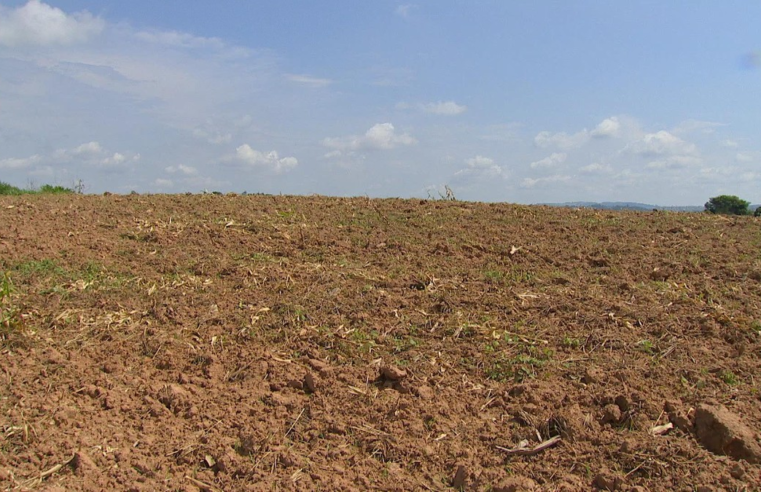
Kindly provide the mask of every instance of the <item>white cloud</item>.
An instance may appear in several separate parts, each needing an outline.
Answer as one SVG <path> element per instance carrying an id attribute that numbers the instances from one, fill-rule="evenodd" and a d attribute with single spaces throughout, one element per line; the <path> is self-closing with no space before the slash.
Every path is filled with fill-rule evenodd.
<path id="1" fill-rule="evenodd" d="M 545 158 L 531 163 L 530 166 L 533 169 L 545 168 L 554 167 L 566 161 L 567 157 L 567 153 L 554 153 L 549 156 Z"/>
<path id="2" fill-rule="evenodd" d="M 564 132 L 553 133 L 548 131 L 543 131 L 537 134 L 534 139 L 534 144 L 538 147 L 542 148 L 555 147 L 563 150 L 567 150 L 579 148 L 587 144 L 591 139 L 620 138 L 618 137 L 631 138 L 641 134 L 637 124 L 632 118 L 624 116 L 614 116 L 605 119 L 601 122 L 591 131 L 585 128 L 578 132 L 571 134 Z"/>
<path id="3" fill-rule="evenodd" d="M 397 6 L 394 12 L 396 15 L 405 19 L 408 19 L 411 13 L 411 11 L 418 7 L 414 4 L 404 4 Z"/>
<path id="4" fill-rule="evenodd" d="M 475 156 L 466 160 L 466 165 L 470 168 L 490 168 L 494 166 L 494 159 L 490 158 L 479 155 Z"/>
<path id="5" fill-rule="evenodd" d="M 611 166 L 598 163 L 593 163 L 586 166 L 581 167 L 580 170 L 582 173 L 589 174 L 593 174 L 610 172 L 612 170 Z"/>
<path id="6" fill-rule="evenodd" d="M 44 167 L 52 165 L 61 168 L 62 164 L 72 163 L 81 164 L 106 170 L 121 168 L 140 159 L 140 154 L 132 154 L 128 155 L 118 152 L 109 155 L 103 147 L 96 140 L 68 149 L 64 148 L 58 149 L 47 155 L 36 154 L 26 158 L 7 158 L 0 161 L 0 169 L 21 169 L 39 165 L 29 173 L 39 173 Z"/>
<path id="7" fill-rule="evenodd" d="M 697 155 L 697 149 L 694 144 L 687 142 L 667 131 L 663 130 L 656 133 L 645 134 L 643 138 L 628 145 L 625 150 L 637 155 L 646 156 L 685 155 Z"/>
<path id="8" fill-rule="evenodd" d="M 57 45 L 67 45 L 84 42 L 104 29 L 105 22 L 85 11 L 68 15 L 61 10 L 44 3 L 39 0 L 30 0 L 24 5 L 11 10 L 0 6 L 0 45 L 12 47 L 28 45 L 38 46 Z"/>
<path id="9" fill-rule="evenodd" d="M 128 159 L 122 154 L 117 152 L 113 154 L 113 156 L 106 158 L 102 160 L 102 164 L 109 166 L 117 166 L 122 164 Z"/>
<path id="10" fill-rule="evenodd" d="M 695 132 L 699 132 L 705 134 L 710 134 L 714 133 L 716 128 L 726 126 L 725 124 L 717 122 L 690 119 L 682 122 L 675 128 L 673 129 L 673 133 L 680 134 L 686 134 Z"/>
<path id="11" fill-rule="evenodd" d="M 417 140 L 408 134 L 397 134 L 394 126 L 390 123 L 379 123 L 370 128 L 364 135 L 359 136 L 335 137 L 323 138 L 322 145 L 329 148 L 340 151 L 355 150 L 388 150 L 403 146 L 407 146 L 416 144 Z"/>
<path id="12" fill-rule="evenodd" d="M 218 38 L 211 38 L 195 36 L 187 33 L 175 31 L 165 31 L 156 30 L 152 31 L 141 31 L 134 34 L 137 39 L 150 43 L 179 48 L 187 48 L 191 49 L 204 48 L 223 49 L 227 46 L 223 41 Z"/>
<path id="13" fill-rule="evenodd" d="M 236 159 L 250 166 L 257 167 L 266 167 L 277 173 L 283 172 L 295 168 L 298 164 L 298 160 L 293 157 L 286 157 L 280 158 L 277 151 L 274 150 L 267 153 L 252 149 L 247 143 L 236 148 Z"/>
<path id="14" fill-rule="evenodd" d="M 621 123 L 617 117 L 612 117 L 604 120 L 590 133 L 591 136 L 600 138 L 603 137 L 618 137 L 621 129 Z"/>
<path id="15" fill-rule="evenodd" d="M 703 161 L 695 144 L 684 140 L 664 129 L 658 132 L 645 134 L 642 138 L 627 145 L 621 152 L 649 159 L 645 168 L 652 169 L 678 169 L 700 165 Z"/>
<path id="16" fill-rule="evenodd" d="M 179 164 L 180 165 L 166 167 L 165 170 L 167 173 L 174 174 L 176 173 L 186 175 L 193 175 L 197 174 L 197 170 L 195 167 Z"/>
<path id="17" fill-rule="evenodd" d="M 286 79 L 292 82 L 303 85 L 308 87 L 317 88 L 325 87 L 332 84 L 333 82 L 331 79 L 314 77 L 308 75 L 300 74 L 285 74 Z"/>
<path id="18" fill-rule="evenodd" d="M 154 180 L 154 185 L 157 187 L 162 189 L 169 188 L 173 187 L 174 184 L 172 180 L 163 178 L 158 178 Z"/>
<path id="19" fill-rule="evenodd" d="M 91 141 L 91 142 L 80 145 L 71 151 L 71 154 L 78 155 L 87 155 L 100 154 L 103 150 L 99 143 L 95 141 Z M 64 153 L 68 151 L 63 150 Z"/>
<path id="20" fill-rule="evenodd" d="M 537 178 L 524 178 L 521 184 L 521 188 L 532 188 L 536 187 L 540 185 L 556 183 L 561 182 L 565 182 L 569 181 L 572 177 L 565 175 L 552 175 L 547 177 Z"/>
<path id="21" fill-rule="evenodd" d="M 759 156 L 754 154 L 755 153 L 747 152 L 738 152 L 735 157 L 736 161 L 744 163 L 748 163 L 757 160 Z"/>
<path id="22" fill-rule="evenodd" d="M 465 160 L 466 168 L 460 170 L 455 173 L 455 177 L 465 177 L 471 175 L 478 175 L 490 177 L 506 177 L 507 173 L 503 168 L 495 164 L 495 161 L 491 158 L 479 155 Z"/>
<path id="23" fill-rule="evenodd" d="M 23 158 L 8 158 L 0 160 L 0 169 L 20 169 L 29 167 L 40 162 L 43 159 L 38 155 L 34 155 L 29 157 Z"/>
<path id="24" fill-rule="evenodd" d="M 193 130 L 193 135 L 198 138 L 205 140 L 210 143 L 215 144 L 221 144 L 230 143 L 232 140 L 232 135 L 229 133 L 222 134 L 218 133 L 210 132 L 200 128 L 196 128 L 198 129 Z"/>
<path id="25" fill-rule="evenodd" d="M 702 159 L 699 157 L 687 155 L 675 155 L 660 159 L 654 160 L 647 163 L 646 167 L 650 169 L 679 169 L 698 165 L 702 163 Z"/>
<path id="26" fill-rule="evenodd" d="M 722 141 L 720 145 L 723 147 L 728 148 L 735 148 L 739 147 L 739 142 L 735 140 L 729 139 L 727 139 Z"/>
<path id="27" fill-rule="evenodd" d="M 411 104 L 404 101 L 402 101 L 395 104 L 395 109 L 404 110 L 416 109 L 431 114 L 452 116 L 461 114 L 467 111 L 467 106 L 458 104 L 453 101 L 443 101 L 428 103 Z"/>
<path id="28" fill-rule="evenodd" d="M 453 101 L 448 101 L 444 102 L 438 101 L 440 102 L 423 104 L 421 108 L 426 112 L 439 115 L 456 115 L 461 114 L 467 111 L 467 106 L 458 104 Z"/>
<path id="29" fill-rule="evenodd" d="M 564 132 L 554 133 L 546 131 L 541 132 L 535 136 L 534 141 L 535 145 L 540 148 L 555 147 L 565 150 L 568 150 L 581 147 L 588 142 L 590 136 L 588 131 L 585 129 L 577 133 L 571 135 Z"/>

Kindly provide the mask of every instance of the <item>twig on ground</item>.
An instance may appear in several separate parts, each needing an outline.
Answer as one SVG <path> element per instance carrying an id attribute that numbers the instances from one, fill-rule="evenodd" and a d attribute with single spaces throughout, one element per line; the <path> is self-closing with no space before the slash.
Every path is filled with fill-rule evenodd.
<path id="1" fill-rule="evenodd" d="M 541 443 L 532 448 L 528 448 L 528 443 L 523 442 L 518 446 L 514 448 L 507 448 L 499 446 L 496 446 L 496 448 L 511 455 L 528 456 L 536 455 L 537 454 L 556 444 L 561 441 L 561 436 L 555 436 Z"/>
<path id="2" fill-rule="evenodd" d="M 23 487 L 30 487 L 34 485 L 39 484 L 47 478 L 52 475 L 56 473 L 64 467 L 68 465 L 74 461 L 76 457 L 76 453 L 69 458 L 69 459 L 64 462 L 54 466 L 46 471 L 40 473 L 39 477 L 32 478 L 27 480 L 20 485 Z"/>
<path id="3" fill-rule="evenodd" d="M 186 475 L 185 478 L 191 482 L 195 486 L 204 491 L 216 492 L 220 492 L 222 490 L 210 484 L 201 481 Z"/>

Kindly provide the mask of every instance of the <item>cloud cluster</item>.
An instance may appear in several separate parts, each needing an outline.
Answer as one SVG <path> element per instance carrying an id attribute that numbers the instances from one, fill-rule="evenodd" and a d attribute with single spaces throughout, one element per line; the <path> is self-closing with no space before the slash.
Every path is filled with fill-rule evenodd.
<path id="1" fill-rule="evenodd" d="M 196 168 L 192 166 L 182 165 L 184 164 L 180 164 L 176 166 L 169 166 L 165 168 L 165 171 L 170 174 L 178 174 L 188 176 L 196 175 L 198 172 Z"/>
<path id="2" fill-rule="evenodd" d="M 630 143 L 624 148 L 623 152 L 633 154 L 644 158 L 648 161 L 646 167 L 653 169 L 670 168 L 679 168 L 701 164 L 702 160 L 695 144 L 686 141 L 665 130 L 646 134 L 641 139 Z"/>
<path id="3" fill-rule="evenodd" d="M 467 111 L 467 106 L 457 104 L 453 101 L 448 101 L 444 102 L 438 101 L 440 102 L 423 104 L 421 107 L 425 112 L 438 115 L 458 115 Z"/>
<path id="4" fill-rule="evenodd" d="M 549 156 L 540 160 L 532 162 L 529 166 L 533 169 L 547 168 L 554 167 L 566 161 L 568 154 L 564 153 L 554 153 Z"/>
<path id="5" fill-rule="evenodd" d="M 331 79 L 315 77 L 309 75 L 303 74 L 286 74 L 285 77 L 288 81 L 308 87 L 315 88 L 320 88 L 328 86 L 334 82 Z"/>
<path id="6" fill-rule="evenodd" d="M 533 188 L 542 185 L 571 181 L 571 177 L 567 175 L 562 175 L 556 174 L 548 176 L 539 178 L 524 178 L 521 183 L 521 188 Z"/>
<path id="7" fill-rule="evenodd" d="M 396 15 L 406 20 L 410 17 L 412 11 L 418 7 L 414 4 L 403 4 L 396 7 L 394 12 Z"/>
<path id="8" fill-rule="evenodd" d="M 140 160 L 140 154 L 124 154 L 116 151 L 112 154 L 104 149 L 98 141 L 91 141 L 72 148 L 66 148 L 58 149 L 48 155 L 41 155 L 37 154 L 23 158 L 8 158 L 0 160 L 0 169 L 13 169 L 28 168 L 36 165 L 46 163 L 57 165 L 69 163 L 79 163 L 102 169 L 114 169 Z"/>
<path id="9" fill-rule="evenodd" d="M 412 104 L 402 101 L 404 102 L 399 102 L 395 105 L 396 109 L 405 110 L 416 109 L 423 112 L 431 114 L 447 116 L 453 116 L 461 114 L 468 110 L 467 106 L 458 104 L 453 101 L 442 101 L 427 103 Z"/>
<path id="10" fill-rule="evenodd" d="M 600 123 L 591 131 L 585 129 L 573 134 L 569 134 L 565 132 L 554 133 L 547 131 L 543 131 L 535 136 L 534 142 L 537 147 L 544 148 L 553 147 L 565 150 L 580 148 L 589 142 L 591 138 L 613 138 L 621 136 L 622 126 L 618 118 L 614 116 L 606 119 Z"/>
<path id="11" fill-rule="evenodd" d="M 267 153 L 252 149 L 247 143 L 236 148 L 235 158 L 240 162 L 252 167 L 264 167 L 276 173 L 279 173 L 293 169 L 298 165 L 298 160 L 294 157 L 280 157 L 277 151 L 273 150 Z"/>
<path id="12" fill-rule="evenodd" d="M 416 144 L 418 140 L 406 133 L 398 134 L 392 123 L 378 123 L 366 131 L 364 135 L 354 135 L 342 137 L 330 137 L 323 139 L 322 145 L 335 151 L 339 151 L 339 153 L 330 153 L 326 155 L 331 157 L 336 156 L 345 151 L 370 150 L 387 150 L 394 149 L 401 146 L 408 146 Z"/>
<path id="13" fill-rule="evenodd" d="M 68 15 L 59 9 L 43 3 L 39 0 L 30 0 L 24 5 L 11 10 L 0 5 L 0 46 L 14 47 L 31 46 L 67 45 L 81 43 L 102 32 L 105 26 L 105 22 L 85 11 Z"/>
<path id="14" fill-rule="evenodd" d="M 220 38 L 215 38 L 201 37 L 182 32 L 174 31 L 167 31 L 154 30 L 150 31 L 139 31 L 134 34 L 135 38 L 145 42 L 179 48 L 193 49 L 202 48 L 223 49 L 227 46 Z"/>
<path id="15" fill-rule="evenodd" d="M 464 178 L 469 177 L 473 178 L 478 177 L 492 177 L 490 178 L 500 177 L 504 178 L 508 176 L 506 170 L 495 163 L 494 159 L 480 155 L 475 155 L 477 156 L 465 160 L 466 167 L 458 171 L 453 175 L 457 178 Z"/>

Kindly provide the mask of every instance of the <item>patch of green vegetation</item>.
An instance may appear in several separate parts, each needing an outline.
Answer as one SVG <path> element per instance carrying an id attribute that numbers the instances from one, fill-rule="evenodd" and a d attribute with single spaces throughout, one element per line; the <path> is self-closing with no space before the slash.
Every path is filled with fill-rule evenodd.
<path id="1" fill-rule="evenodd" d="M 721 380 L 728 385 L 733 386 L 739 384 L 739 380 L 737 376 L 733 372 L 729 370 L 724 370 L 719 375 Z"/>
<path id="2" fill-rule="evenodd" d="M 503 272 L 496 270 L 484 270 L 484 276 L 486 280 L 492 283 L 502 283 L 504 279 L 504 275 Z"/>
<path id="3" fill-rule="evenodd" d="M 649 340 L 645 339 L 646 340 L 641 340 L 637 342 L 637 346 L 638 350 L 642 351 L 652 356 L 655 352 L 655 347 L 653 343 Z"/>
<path id="4" fill-rule="evenodd" d="M 561 345 L 564 347 L 572 349 L 576 349 L 580 347 L 580 341 L 578 338 L 570 337 L 567 334 L 563 339 Z"/>
<path id="5" fill-rule="evenodd" d="M 397 336 L 393 337 L 394 351 L 396 353 L 404 352 L 412 349 L 418 347 L 420 343 L 417 339 L 412 336 Z"/>
<path id="6" fill-rule="evenodd" d="M 511 379 L 517 382 L 521 382 L 527 379 L 538 377 L 538 369 L 543 367 L 554 355 L 554 351 L 548 348 L 542 349 L 531 345 L 527 346 L 523 345 L 521 349 L 521 352 L 511 357 L 504 354 L 489 360 L 484 364 L 484 371 L 487 378 L 501 382 Z"/>
<path id="7" fill-rule="evenodd" d="M 755 320 L 751 322 L 750 328 L 757 334 L 761 335 L 761 321 L 757 320 Z"/>
<path id="8" fill-rule="evenodd" d="M 20 344 L 20 334 L 22 327 L 22 321 L 19 308 L 15 305 L 13 297 L 14 292 L 14 288 L 10 278 L 4 271 L 0 280 L 0 343 L 4 347 L 11 348 Z"/>
<path id="9" fill-rule="evenodd" d="M 59 266 L 57 264 L 53 259 L 43 259 L 41 260 L 31 260 L 17 264 L 14 268 L 20 275 L 25 276 L 39 275 L 58 276 L 66 275 L 66 270 Z"/>
<path id="10" fill-rule="evenodd" d="M 0 182 L 0 195 L 14 195 L 37 194 L 67 194 L 76 193 L 73 189 L 62 187 L 62 186 L 46 184 L 37 189 L 22 189 L 4 182 Z"/>
<path id="11" fill-rule="evenodd" d="M 532 281 L 534 277 L 533 273 L 518 267 L 514 267 L 507 271 L 504 271 L 493 267 L 489 267 L 482 273 L 487 282 L 497 284 L 517 284 L 526 283 Z"/>

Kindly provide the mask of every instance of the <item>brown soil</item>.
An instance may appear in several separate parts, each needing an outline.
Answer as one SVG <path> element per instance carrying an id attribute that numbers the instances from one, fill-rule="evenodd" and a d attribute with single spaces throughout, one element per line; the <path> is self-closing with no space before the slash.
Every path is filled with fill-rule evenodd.
<path id="1" fill-rule="evenodd" d="M 111 196 L 7 196 L 0 199 L 0 268 L 6 273 L 2 293 L 0 485 L 3 489 L 88 490 L 440 490 L 452 487 L 476 490 L 758 490 L 761 468 L 753 454 L 759 447 L 761 370 L 761 220 L 696 214 L 608 212 L 460 202 L 263 196 Z M 698 407 L 713 419 L 728 415 L 721 439 L 704 446 L 693 422 Z"/>

